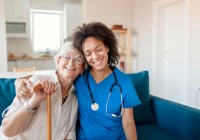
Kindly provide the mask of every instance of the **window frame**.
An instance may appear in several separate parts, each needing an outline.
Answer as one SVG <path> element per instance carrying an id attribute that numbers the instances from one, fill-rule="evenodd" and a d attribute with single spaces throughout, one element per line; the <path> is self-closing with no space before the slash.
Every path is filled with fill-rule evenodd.
<path id="1" fill-rule="evenodd" d="M 56 51 L 49 50 L 50 55 L 51 54 L 55 54 L 58 51 L 60 47 L 63 43 L 63 13 L 62 11 L 52 10 L 44 10 L 34 9 L 30 9 L 30 32 L 31 42 L 32 50 L 33 54 L 44 54 L 49 52 L 45 51 L 35 51 L 34 48 L 34 33 L 33 29 L 34 31 L 33 23 L 34 21 L 33 16 L 35 13 L 52 14 L 59 14 L 60 16 L 60 45 Z"/>

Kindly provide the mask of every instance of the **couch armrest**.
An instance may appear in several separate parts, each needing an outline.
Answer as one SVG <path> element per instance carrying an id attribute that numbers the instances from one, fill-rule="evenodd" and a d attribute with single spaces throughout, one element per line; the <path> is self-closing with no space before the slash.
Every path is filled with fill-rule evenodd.
<path id="1" fill-rule="evenodd" d="M 199 139 L 200 140 L 200 110 L 190 107 L 177 103 L 167 100 L 157 97 L 151 95 L 151 103 L 153 112 L 155 116 L 156 122 L 159 126 L 172 132 L 180 136 L 185 139 L 191 139 L 195 140 Z"/>

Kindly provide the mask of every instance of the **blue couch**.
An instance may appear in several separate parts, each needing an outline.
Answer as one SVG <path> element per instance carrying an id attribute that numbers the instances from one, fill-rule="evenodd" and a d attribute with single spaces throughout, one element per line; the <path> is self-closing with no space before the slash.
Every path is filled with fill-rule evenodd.
<path id="1" fill-rule="evenodd" d="M 149 80 L 148 71 L 143 71 L 138 73 L 128 74 L 131 78 L 136 90 L 139 97 L 142 103 L 134 108 L 134 116 L 136 124 L 137 130 L 138 140 L 200 140 L 200 110 L 196 109 L 183 105 L 170 101 L 157 97 L 153 96 L 149 94 Z M 15 95 L 15 89 L 13 84 L 15 80 L 14 78 L 7 79 L 3 78 L 0 78 L 0 115 L 2 112 L 12 101 Z M 0 116 L 0 125 L 2 120 Z"/>
<path id="2" fill-rule="evenodd" d="M 160 98 L 151 95 L 150 100 L 150 105 L 152 109 L 153 113 L 154 121 L 152 122 L 137 125 L 137 129 L 138 137 L 139 140 L 200 140 L 200 110 L 183 105 L 170 101 Z"/>

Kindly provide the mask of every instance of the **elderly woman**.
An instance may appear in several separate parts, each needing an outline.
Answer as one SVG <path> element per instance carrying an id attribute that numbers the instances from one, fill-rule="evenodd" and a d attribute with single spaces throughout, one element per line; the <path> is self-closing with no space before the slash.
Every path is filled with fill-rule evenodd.
<path id="1" fill-rule="evenodd" d="M 46 126 L 46 106 L 45 102 L 46 98 L 46 94 L 51 94 L 52 106 L 52 139 L 55 140 L 72 139 L 76 139 L 76 127 L 77 113 L 78 105 L 76 97 L 74 93 L 74 87 L 73 82 L 78 75 L 83 72 L 84 68 L 84 59 L 82 55 L 78 50 L 73 47 L 72 43 L 67 42 L 63 45 L 57 55 L 55 55 L 56 71 L 45 75 L 33 75 L 29 80 L 28 88 L 31 90 L 36 83 L 39 83 L 43 86 L 44 90 L 40 90 L 32 94 L 32 96 L 26 100 L 21 100 L 16 97 L 13 101 L 3 119 L 1 128 L 5 138 L 15 140 L 46 140 L 47 135 Z M 17 92 L 23 94 L 24 90 L 20 90 Z"/>

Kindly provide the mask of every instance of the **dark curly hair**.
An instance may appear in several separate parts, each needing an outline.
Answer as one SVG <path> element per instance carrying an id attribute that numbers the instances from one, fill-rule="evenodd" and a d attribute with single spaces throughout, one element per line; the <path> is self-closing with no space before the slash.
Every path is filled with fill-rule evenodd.
<path id="1" fill-rule="evenodd" d="M 112 31 L 112 30 L 108 28 L 105 24 L 98 22 L 91 22 L 87 24 L 85 22 L 82 26 L 78 26 L 75 30 L 75 31 L 72 35 L 74 46 L 76 48 L 82 52 L 83 54 L 82 47 L 82 46 L 86 38 L 90 37 L 94 37 L 98 39 L 103 42 L 103 44 L 109 48 L 108 57 L 108 63 L 110 67 L 116 67 L 116 66 L 118 63 L 119 55 L 118 50 L 118 46 L 117 39 L 115 35 Z"/>

